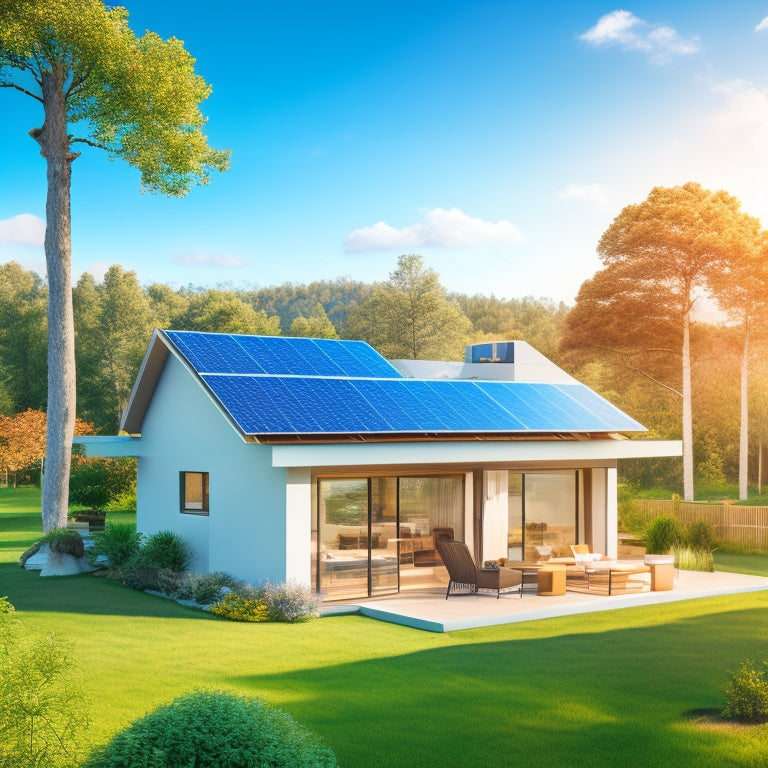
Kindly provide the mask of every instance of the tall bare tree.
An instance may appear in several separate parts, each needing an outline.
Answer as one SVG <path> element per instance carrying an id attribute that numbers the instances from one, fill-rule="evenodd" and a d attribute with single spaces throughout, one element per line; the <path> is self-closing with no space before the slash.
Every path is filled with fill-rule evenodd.
<path id="1" fill-rule="evenodd" d="M 49 292 L 48 307 L 48 355 L 47 458 L 43 489 L 43 530 L 66 525 L 70 460 L 76 402 L 71 267 L 71 223 L 70 202 L 72 163 L 79 155 L 76 145 L 102 148 L 115 158 L 121 158 L 140 170 L 143 189 L 183 197 L 193 185 L 208 182 L 211 169 L 225 170 L 228 165 L 228 153 L 211 149 L 202 130 L 205 120 L 198 108 L 211 89 L 194 70 L 194 60 L 175 37 L 165 41 L 151 31 L 139 38 L 129 29 L 126 9 L 107 6 L 99 0 L 0 0 L 0 85 L 38 101 L 43 108 L 43 125 L 30 131 L 47 165 L 47 188 L 45 249 Z"/>

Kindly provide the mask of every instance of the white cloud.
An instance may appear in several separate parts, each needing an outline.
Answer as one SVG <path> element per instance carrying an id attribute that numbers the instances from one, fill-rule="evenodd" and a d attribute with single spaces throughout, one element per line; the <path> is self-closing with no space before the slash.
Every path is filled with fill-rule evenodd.
<path id="1" fill-rule="evenodd" d="M 762 19 L 760 23 L 755 27 L 755 31 L 759 32 L 768 29 L 768 16 L 766 16 L 766 17 Z"/>
<path id="2" fill-rule="evenodd" d="M 190 266 L 199 266 L 229 268 L 241 268 L 248 265 L 244 260 L 234 256 L 226 254 L 194 254 L 183 254 L 175 256 L 171 259 L 174 263 Z"/>
<path id="3" fill-rule="evenodd" d="M 45 222 L 38 217 L 31 214 L 24 213 L 5 220 L 0 220 L 0 243 L 7 243 L 37 245 L 43 245 L 45 234 Z"/>
<path id="4" fill-rule="evenodd" d="M 619 45 L 626 49 L 640 50 L 646 53 L 653 63 L 662 65 L 667 63 L 675 56 L 690 55 L 699 51 L 701 47 L 698 37 L 694 36 L 688 39 L 682 38 L 674 28 L 661 24 L 650 25 L 630 12 L 623 10 L 615 10 L 601 17 L 597 24 L 578 37 L 588 44 L 596 47 L 600 46 Z"/>
<path id="5" fill-rule="evenodd" d="M 578 201 L 595 208 L 603 208 L 611 202 L 608 193 L 607 188 L 601 184 L 579 184 L 571 183 L 557 193 L 558 198 Z"/>
<path id="6" fill-rule="evenodd" d="M 456 208 L 448 209 L 436 208 L 424 212 L 421 222 L 398 229 L 383 222 L 353 231 L 345 240 L 345 250 L 349 253 L 389 249 L 404 249 L 425 246 L 429 247 L 446 248 L 498 244 L 508 244 L 521 242 L 523 238 L 517 227 L 509 221 L 503 219 L 496 222 L 491 222 L 470 216 Z"/>
<path id="7" fill-rule="evenodd" d="M 762 155 L 768 153 L 768 90 L 759 88 L 749 81 L 737 79 L 721 83 L 713 87 L 713 91 L 724 96 L 724 106 L 714 117 L 713 122 L 724 143 L 752 152 L 756 151 Z"/>

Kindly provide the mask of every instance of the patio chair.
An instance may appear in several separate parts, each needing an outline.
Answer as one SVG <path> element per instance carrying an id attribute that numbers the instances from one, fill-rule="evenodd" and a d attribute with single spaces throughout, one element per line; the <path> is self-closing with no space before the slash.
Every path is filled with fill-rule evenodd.
<path id="1" fill-rule="evenodd" d="M 442 539 L 434 542 L 449 574 L 449 583 L 446 595 L 446 600 L 452 593 L 456 594 L 477 593 L 481 590 L 496 590 L 498 600 L 501 590 L 517 587 L 522 599 L 522 575 L 519 571 L 502 567 L 495 569 L 487 569 L 477 568 L 466 544 L 459 541 Z"/>

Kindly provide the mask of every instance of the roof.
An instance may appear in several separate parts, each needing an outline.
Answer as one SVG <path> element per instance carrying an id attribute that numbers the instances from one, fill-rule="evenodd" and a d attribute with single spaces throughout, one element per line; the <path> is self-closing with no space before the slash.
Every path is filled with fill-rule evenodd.
<path id="1" fill-rule="evenodd" d="M 168 354 L 174 354 L 196 378 L 246 441 L 275 442 L 299 440 L 462 439 L 551 436 L 573 437 L 629 431 L 644 431 L 644 427 L 583 384 L 521 381 L 476 380 L 435 380 L 406 378 L 368 344 L 360 341 L 255 336 L 174 331 L 155 331 L 120 428 L 130 433 L 140 433 L 143 417 Z"/>

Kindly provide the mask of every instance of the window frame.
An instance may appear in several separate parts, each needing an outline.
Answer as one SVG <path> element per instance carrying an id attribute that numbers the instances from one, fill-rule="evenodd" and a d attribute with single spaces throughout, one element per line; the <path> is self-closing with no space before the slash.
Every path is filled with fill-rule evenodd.
<path id="1" fill-rule="evenodd" d="M 202 471 L 179 471 L 179 493 L 180 513 L 202 516 L 209 516 L 210 511 L 209 494 L 209 473 Z M 192 501 L 187 499 L 187 475 L 199 475 L 201 479 L 202 495 L 201 501 Z M 193 504 L 201 506 L 190 506 Z"/>

